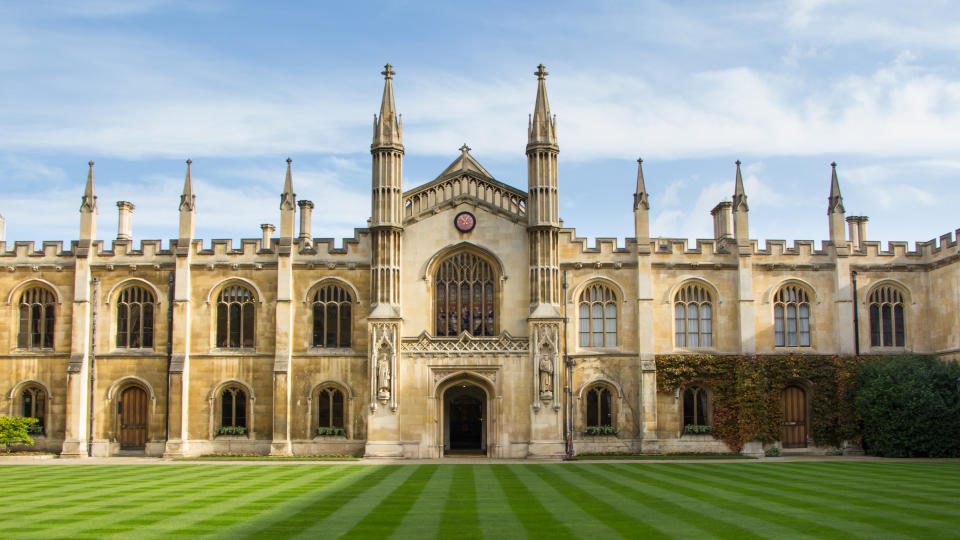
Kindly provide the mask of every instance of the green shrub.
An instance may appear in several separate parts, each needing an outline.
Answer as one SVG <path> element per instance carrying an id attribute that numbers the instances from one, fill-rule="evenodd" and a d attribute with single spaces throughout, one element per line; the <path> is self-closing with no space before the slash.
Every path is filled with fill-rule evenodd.
<path id="1" fill-rule="evenodd" d="M 764 453 L 766 457 L 777 457 L 781 456 L 781 451 L 780 447 L 776 446 L 771 446 L 766 449 Z"/>
<path id="2" fill-rule="evenodd" d="M 29 434 L 29 428 L 39 421 L 35 418 L 9 417 L 0 416 L 0 451 L 8 451 L 11 445 L 33 445 L 33 441 Z"/>
<path id="3" fill-rule="evenodd" d="M 615 435 L 619 432 L 615 427 L 608 425 L 601 426 L 588 426 L 585 430 L 585 435 L 591 436 L 610 435 Z"/>
<path id="4" fill-rule="evenodd" d="M 242 426 L 221 426 L 217 431 L 217 435 L 246 435 L 246 428 Z"/>
<path id="5" fill-rule="evenodd" d="M 317 434 L 321 436 L 346 436 L 345 429 L 341 427 L 318 427 Z"/>
<path id="6" fill-rule="evenodd" d="M 684 434 L 708 434 L 712 433 L 712 428 L 708 425 L 700 425 L 691 424 L 684 426 Z"/>
<path id="7" fill-rule="evenodd" d="M 905 356 L 878 358 L 865 364 L 858 375 L 854 401 L 857 413 L 862 420 L 863 448 L 868 454 L 889 457 L 960 457 L 960 394 L 956 385 L 960 376 L 960 365 L 943 363 L 934 357 Z"/>

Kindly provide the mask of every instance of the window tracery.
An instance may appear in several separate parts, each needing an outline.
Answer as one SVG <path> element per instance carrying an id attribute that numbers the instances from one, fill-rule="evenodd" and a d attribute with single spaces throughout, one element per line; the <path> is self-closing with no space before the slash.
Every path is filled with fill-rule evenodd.
<path id="1" fill-rule="evenodd" d="M 21 294 L 19 302 L 19 320 L 18 347 L 24 349 L 50 349 L 54 347 L 55 310 L 56 301 L 53 293 L 47 288 L 40 286 L 35 286 L 27 289 Z"/>
<path id="2" fill-rule="evenodd" d="M 676 294 L 674 299 L 675 321 L 675 343 L 677 347 L 688 347 L 693 348 L 713 346 L 713 333 L 712 329 L 713 321 L 713 302 L 711 293 L 706 287 L 699 283 L 690 283 L 680 289 Z"/>
<path id="3" fill-rule="evenodd" d="M 329 284 L 318 288 L 313 297 L 313 346 L 325 348 L 339 348 L 351 346 L 352 319 L 351 314 L 352 297 L 344 287 L 334 284 Z"/>
<path id="4" fill-rule="evenodd" d="M 235 284 L 224 287 L 218 296 L 217 307 L 217 332 L 216 343 L 219 348 L 254 348 L 255 310 L 255 296 L 247 287 Z"/>
<path id="5" fill-rule="evenodd" d="M 876 288 L 869 296 L 869 312 L 871 336 L 871 345 L 875 347 L 903 347 L 905 343 L 904 320 L 904 295 L 899 289 L 893 286 L 887 285 Z"/>
<path id="6" fill-rule="evenodd" d="M 809 347 L 811 330 L 810 323 L 810 304 L 808 291 L 798 285 L 791 284 L 781 287 L 774 296 L 775 347 Z"/>
<path id="7" fill-rule="evenodd" d="M 473 253 L 465 251 L 450 256 L 440 264 L 435 276 L 435 324 L 437 336 L 456 336 L 463 332 L 479 337 L 494 336 L 496 311 L 494 283 L 496 279 L 496 274 L 492 266 L 484 259 Z"/>
<path id="8" fill-rule="evenodd" d="M 611 287 L 602 283 L 594 283 L 589 285 L 581 292 L 579 300 L 579 346 L 584 347 L 615 347 L 617 343 L 617 298 Z"/>
<path id="9" fill-rule="evenodd" d="M 153 348 L 155 298 L 151 291 L 141 286 L 131 286 L 124 289 L 119 293 L 117 301 L 117 324 L 116 347 L 121 348 Z"/>

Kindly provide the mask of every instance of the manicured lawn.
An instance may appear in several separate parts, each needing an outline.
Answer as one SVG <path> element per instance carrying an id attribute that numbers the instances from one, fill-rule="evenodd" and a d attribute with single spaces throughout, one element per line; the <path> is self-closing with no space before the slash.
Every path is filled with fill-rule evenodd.
<path id="1" fill-rule="evenodd" d="M 817 537 L 821 538 L 954 537 L 960 536 L 960 463 L 955 462 L 633 463 L 582 463 L 507 465 L 87 465 L 0 466 L 0 537 L 81 538 L 223 537 L 384 538 L 551 538 L 756 538 Z"/>

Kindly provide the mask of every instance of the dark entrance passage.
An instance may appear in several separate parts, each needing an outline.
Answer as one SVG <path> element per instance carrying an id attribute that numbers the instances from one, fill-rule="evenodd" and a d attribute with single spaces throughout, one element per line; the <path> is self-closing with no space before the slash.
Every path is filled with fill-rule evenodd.
<path id="1" fill-rule="evenodd" d="M 485 416 L 486 406 L 486 394 L 481 388 L 467 383 L 462 383 L 449 388 L 444 395 L 445 424 L 444 439 L 445 454 L 486 454 L 486 420 Z"/>

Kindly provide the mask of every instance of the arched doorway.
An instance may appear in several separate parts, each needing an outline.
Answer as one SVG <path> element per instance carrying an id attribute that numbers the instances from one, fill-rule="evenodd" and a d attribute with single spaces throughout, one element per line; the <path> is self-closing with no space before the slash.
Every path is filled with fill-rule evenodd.
<path id="1" fill-rule="evenodd" d="M 121 392 L 118 409 L 120 424 L 120 449 L 125 450 L 144 450 L 147 434 L 147 392 L 138 386 L 129 386 Z"/>
<path id="2" fill-rule="evenodd" d="M 482 388 L 466 382 L 462 382 L 449 387 L 444 393 L 443 401 L 444 411 L 444 455 L 487 455 L 487 398 L 486 393 Z"/>
<path id="3" fill-rule="evenodd" d="M 807 444 L 807 402 L 805 390 L 798 386 L 792 385 L 785 388 L 782 395 L 783 423 L 782 444 L 784 448 L 805 448 Z"/>

